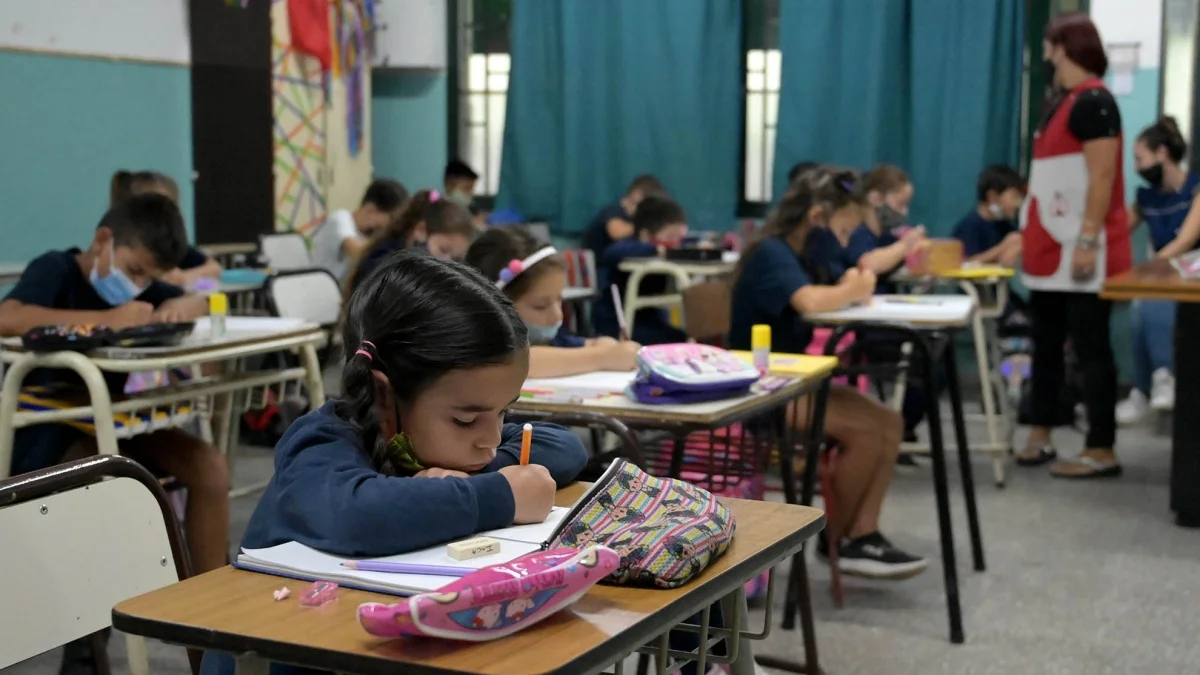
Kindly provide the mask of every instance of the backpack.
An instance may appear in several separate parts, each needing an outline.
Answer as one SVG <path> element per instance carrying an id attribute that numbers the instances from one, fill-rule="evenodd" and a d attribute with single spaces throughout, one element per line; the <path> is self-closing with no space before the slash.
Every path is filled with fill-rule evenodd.
<path id="1" fill-rule="evenodd" d="M 759 380 L 760 374 L 754 366 L 726 350 L 703 344 L 680 343 L 648 346 L 641 348 L 637 355 L 637 373 L 627 392 L 630 399 L 647 404 L 685 404 L 737 397 L 747 394 L 753 384 Z"/>

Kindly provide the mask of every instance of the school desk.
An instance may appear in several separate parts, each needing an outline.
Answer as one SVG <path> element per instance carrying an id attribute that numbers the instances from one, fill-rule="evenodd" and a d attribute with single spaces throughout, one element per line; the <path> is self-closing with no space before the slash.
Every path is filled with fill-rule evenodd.
<path id="1" fill-rule="evenodd" d="M 905 286 L 917 293 L 922 293 L 936 286 L 954 286 L 976 302 L 978 309 L 971 321 L 971 330 L 980 387 L 982 414 L 987 440 L 972 447 L 973 451 L 992 454 L 994 484 L 999 488 L 1005 487 L 1007 466 L 1013 446 L 1013 437 L 1016 427 L 1016 411 L 1010 406 L 1007 394 L 1007 381 L 1000 369 L 1002 358 L 1000 347 L 999 324 L 1008 303 L 1010 281 L 1015 274 L 1014 269 L 998 265 L 968 265 L 956 270 L 945 270 L 936 275 L 912 276 L 903 270 L 889 277 L 889 281 Z M 915 452 L 928 452 L 928 446 L 923 444 L 904 444 L 903 450 Z"/>
<path id="2" fill-rule="evenodd" d="M 736 518 L 737 530 L 729 551 L 685 587 L 669 590 L 596 585 L 573 606 L 507 638 L 489 642 L 467 643 L 433 639 L 380 640 L 369 635 L 356 623 L 356 607 L 363 602 L 398 602 L 397 597 L 342 589 L 336 602 L 312 610 L 300 607 L 294 597 L 302 582 L 227 567 L 121 602 L 112 611 L 114 629 L 189 647 L 230 653 L 239 656 L 239 672 L 264 673 L 266 662 L 284 662 L 338 673 L 369 674 L 410 673 L 424 675 L 475 673 L 481 675 L 585 675 L 602 672 L 648 644 L 657 653 L 668 630 L 724 598 L 742 599 L 744 583 L 797 553 L 824 525 L 824 513 L 815 509 L 779 503 L 724 499 Z M 739 672 L 744 672 L 752 656 L 747 639 L 761 639 L 767 633 L 750 634 L 738 612 L 728 629 Z M 571 505 L 585 487 L 577 484 L 560 491 L 556 503 Z M 271 593 L 285 585 L 293 589 L 293 598 L 275 603 Z"/>
<path id="3" fill-rule="evenodd" d="M 0 286 L 4 286 L 16 283 L 20 278 L 27 264 L 23 262 L 0 262 Z"/>
<path id="4" fill-rule="evenodd" d="M 970 325 L 977 308 L 973 298 L 961 296 L 875 296 L 869 304 L 827 313 L 809 314 L 804 317 L 809 323 L 836 327 L 826 345 L 827 355 L 835 350 L 844 336 L 854 331 L 891 332 L 901 341 L 911 343 L 916 350 L 917 363 L 924 365 L 920 374 L 926 394 L 930 445 L 951 642 L 964 642 L 949 499 L 949 494 L 939 401 L 936 392 L 935 364 L 939 359 L 943 362 L 949 391 L 975 570 L 986 570 L 975 499 L 974 482 L 953 343 L 954 332 Z M 890 367 L 875 365 L 864 368 L 849 368 L 846 373 L 874 372 Z"/>
<path id="5" fill-rule="evenodd" d="M 807 396 L 811 421 L 805 433 L 804 446 L 811 459 L 824 434 L 823 421 L 823 400 L 827 395 L 829 378 L 838 363 L 834 357 L 796 355 L 796 364 L 786 360 L 791 355 L 777 354 L 775 374 L 793 378 L 790 383 L 776 391 L 702 403 L 671 405 L 650 405 L 639 403 L 619 394 L 568 402 L 521 398 L 511 406 L 514 419 L 543 417 L 565 413 L 588 413 L 606 415 L 636 429 L 665 431 L 672 435 L 673 445 L 668 475 L 678 478 L 689 468 L 684 463 L 688 438 L 695 432 L 708 431 L 712 458 L 709 466 L 688 472 L 736 474 L 747 470 L 741 463 L 748 445 L 752 463 L 772 448 L 778 448 L 780 472 L 785 500 L 790 504 L 800 504 L 793 461 L 797 438 L 791 426 L 785 423 L 788 407 L 796 409 L 802 397 Z M 789 582 L 789 606 L 794 612 L 785 616 L 784 629 L 791 630 L 798 611 L 808 664 L 816 664 L 816 640 L 805 558 L 800 554 L 795 556 Z M 806 472 L 803 493 L 810 495 L 806 504 L 810 504 L 816 472 Z M 725 429 L 724 452 L 717 452 L 714 431 Z M 752 435 L 746 433 L 747 426 L 756 421 L 764 421 Z M 715 490 L 720 488 L 715 476 L 705 476 Z M 790 604 L 793 598 L 799 601 L 798 608 Z M 734 425 L 738 425 L 741 433 L 734 435 Z M 806 465 L 816 467 L 816 461 L 808 461 Z"/>
<path id="6" fill-rule="evenodd" d="M 35 353 L 23 350 L 19 338 L 0 341 L 0 359 L 8 365 L 0 395 L 0 479 L 9 474 L 15 428 L 43 423 L 78 420 L 92 420 L 100 454 L 117 454 L 118 438 L 147 433 L 169 426 L 177 426 L 199 411 L 217 409 L 220 429 L 212 434 L 217 446 L 229 458 L 231 475 L 234 467 L 231 436 L 236 430 L 233 405 L 235 395 L 242 395 L 248 404 L 253 395 L 271 389 L 284 392 L 303 383 L 309 403 L 314 409 L 324 402 L 323 380 L 315 351 L 325 340 L 321 327 L 292 319 L 227 317 L 227 332 L 224 338 L 210 338 L 207 317 L 197 322 L 196 331 L 177 346 L 133 348 L 103 348 L 87 354 L 72 352 Z M 226 367 L 227 374 L 197 378 L 167 387 L 153 389 L 113 401 L 103 377 L 105 372 L 127 373 L 189 369 L 207 362 L 235 363 L 247 357 L 287 350 L 300 351 L 301 367 L 245 372 Z M 30 371 L 40 367 L 63 368 L 75 371 L 86 386 L 87 398 L 74 405 L 41 411 L 18 411 L 20 387 Z M 121 425 L 120 435 L 113 416 L 127 416 L 139 421 Z M 254 485 L 233 491 L 238 494 L 262 488 Z M 210 421 L 201 414 L 202 428 Z"/>
<path id="7" fill-rule="evenodd" d="M 1187 407 L 1189 401 L 1200 400 L 1200 334 L 1200 280 L 1184 280 L 1167 260 L 1153 260 L 1131 270 L 1107 279 L 1100 296 L 1112 300 L 1172 300 L 1177 302 L 1174 342 L 1174 358 L 1176 411 L 1172 418 L 1172 453 L 1170 487 L 1170 509 L 1175 512 L 1177 525 L 1193 528 L 1200 527 L 1200 417 L 1193 415 Z"/>
<path id="8" fill-rule="evenodd" d="M 681 291 L 695 281 L 729 274 L 735 269 L 737 261 L 727 262 L 726 260 L 705 262 L 697 261 L 670 261 L 660 258 L 631 258 L 620 262 L 619 269 L 630 274 L 622 300 L 625 317 L 625 325 L 633 330 L 635 313 L 640 309 L 657 307 L 682 310 L 682 298 Z M 664 275 L 674 280 L 674 292 L 660 295 L 642 297 L 639 292 L 640 283 L 647 275 Z"/>
<path id="9" fill-rule="evenodd" d="M 207 256 L 215 259 L 226 269 L 238 267 L 238 256 L 242 258 L 241 262 L 245 263 L 245 257 L 255 254 L 258 250 L 258 244 L 254 242 L 239 242 L 237 243 L 222 243 L 201 245 L 196 247 Z"/>

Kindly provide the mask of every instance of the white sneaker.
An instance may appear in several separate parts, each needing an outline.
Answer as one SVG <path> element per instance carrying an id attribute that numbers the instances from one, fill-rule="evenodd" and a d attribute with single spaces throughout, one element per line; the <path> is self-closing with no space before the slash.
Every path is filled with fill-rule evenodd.
<path id="1" fill-rule="evenodd" d="M 1133 425 L 1142 421 L 1149 412 L 1149 402 L 1145 394 L 1137 389 L 1132 389 L 1128 397 L 1117 404 L 1115 411 L 1116 420 L 1121 425 Z"/>
<path id="2" fill-rule="evenodd" d="M 1175 400 L 1175 379 L 1172 373 L 1166 368 L 1160 368 L 1152 374 L 1152 386 L 1149 404 L 1151 408 L 1157 411 L 1173 411 Z"/>

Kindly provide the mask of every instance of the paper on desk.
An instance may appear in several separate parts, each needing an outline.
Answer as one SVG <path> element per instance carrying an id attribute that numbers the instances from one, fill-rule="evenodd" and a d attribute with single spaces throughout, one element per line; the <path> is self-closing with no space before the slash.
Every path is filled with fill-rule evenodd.
<path id="1" fill-rule="evenodd" d="M 535 399 L 588 399 L 623 393 L 633 380 L 636 372 L 595 371 L 591 373 L 555 378 L 535 378 L 527 379 L 522 387 L 522 395 Z"/>
<path id="2" fill-rule="evenodd" d="M 296 329 L 306 324 L 303 319 L 270 317 L 258 317 L 226 316 L 226 333 L 274 333 Z M 211 321 L 208 316 L 198 318 L 192 335 L 207 337 L 211 334 Z"/>
<path id="3" fill-rule="evenodd" d="M 974 308 L 974 301 L 967 296 L 944 295 L 883 295 L 873 297 L 869 304 L 849 307 L 838 311 L 806 315 L 806 319 L 816 322 L 842 323 L 855 321 L 874 322 L 918 323 L 929 325 L 962 325 L 969 319 Z"/>

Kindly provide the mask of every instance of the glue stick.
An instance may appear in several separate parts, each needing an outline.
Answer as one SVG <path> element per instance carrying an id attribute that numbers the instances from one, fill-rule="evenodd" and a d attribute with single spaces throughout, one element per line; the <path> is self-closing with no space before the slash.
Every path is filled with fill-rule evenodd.
<path id="1" fill-rule="evenodd" d="M 751 341 L 753 364 L 759 371 L 761 375 L 765 376 L 769 372 L 769 367 L 771 347 L 771 329 L 769 325 L 763 324 L 757 324 L 752 327 Z"/>
<path id="2" fill-rule="evenodd" d="M 211 330 L 210 338 L 215 339 L 223 338 L 226 333 L 226 318 L 228 307 L 228 303 L 227 296 L 223 293 L 215 293 L 209 296 L 209 306 Z"/>

